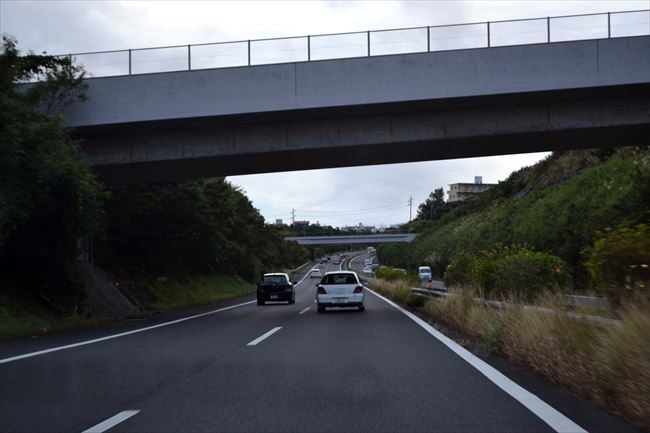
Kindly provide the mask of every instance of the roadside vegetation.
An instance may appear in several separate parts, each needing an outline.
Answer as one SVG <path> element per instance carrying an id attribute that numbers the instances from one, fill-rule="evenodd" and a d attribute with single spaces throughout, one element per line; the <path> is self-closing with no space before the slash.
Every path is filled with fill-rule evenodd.
<path id="1" fill-rule="evenodd" d="M 464 202 L 443 204 L 449 208 L 440 218 L 433 220 L 419 218 L 406 228 L 423 233 L 411 245 L 391 244 L 380 246 L 378 252 L 383 264 L 406 269 L 412 271 L 421 265 L 429 265 L 436 276 L 442 278 L 453 259 L 460 253 L 476 254 L 500 246 L 524 246 L 531 250 L 551 254 L 563 260 L 571 277 L 570 285 L 579 290 L 590 290 L 593 281 L 584 265 L 583 249 L 592 245 L 600 231 L 615 228 L 627 221 L 634 225 L 648 222 L 650 218 L 650 148 L 627 147 L 616 150 L 582 150 L 554 153 L 541 162 L 513 173 L 504 181 L 487 191 Z"/>
<path id="2" fill-rule="evenodd" d="M 400 303 L 413 307 L 434 323 L 451 328 L 481 344 L 482 350 L 499 353 L 565 386 L 575 393 L 625 417 L 645 430 L 650 430 L 650 229 L 650 147 L 586 150 L 555 153 L 536 165 L 519 170 L 493 188 L 465 202 L 448 204 L 432 196 L 425 204 L 431 207 L 407 228 L 423 233 L 410 245 L 385 245 L 378 248 L 378 256 L 383 266 L 370 286 Z M 411 293 L 410 288 L 420 286 L 420 281 L 413 281 L 418 265 L 429 265 L 448 288 L 449 296 L 426 300 Z M 608 307 L 576 307 L 565 304 L 565 294 L 592 294 L 606 300 Z M 582 320 L 579 314 L 605 317 L 616 321 Z"/>
<path id="3" fill-rule="evenodd" d="M 150 288 L 152 299 L 148 307 L 155 310 L 171 310 L 212 303 L 224 300 L 245 296 L 255 293 L 256 285 L 237 277 L 230 277 L 211 276 L 207 277 L 191 277 L 185 280 L 163 283 L 159 282 L 151 283 Z"/>
<path id="4" fill-rule="evenodd" d="M 63 314 L 59 312 L 53 311 L 37 299 L 30 302 L 18 301 L 4 293 L 0 297 L 0 340 L 12 339 L 27 336 L 46 334 L 55 331 L 67 329 L 89 327 L 107 323 L 109 319 L 102 317 L 92 317 L 76 314 Z"/>
<path id="5" fill-rule="evenodd" d="M 576 394 L 626 418 L 631 422 L 646 430 L 650 430 L 650 303 L 647 299 L 627 300 L 617 311 L 618 325 L 601 324 L 579 319 L 574 314 L 594 314 L 594 310 L 567 308 L 562 295 L 545 291 L 538 295 L 535 302 L 523 304 L 518 296 L 500 298 L 509 308 L 495 308 L 482 302 L 481 293 L 470 288 L 455 287 L 449 290 L 450 295 L 442 298 L 425 299 L 412 293 L 413 282 L 403 279 L 388 280 L 375 278 L 368 286 L 395 301 L 412 308 L 435 325 L 452 328 L 479 344 L 481 353 L 498 353 L 566 387 Z M 466 344 L 468 338 L 461 338 Z"/>
<path id="6" fill-rule="evenodd" d="M 97 180 L 82 150 L 82 144 L 72 139 L 60 113 L 71 102 L 85 99 L 84 71 L 65 58 L 19 52 L 15 39 L 4 35 L 0 61 L 0 265 L 0 338 L 10 338 L 96 322 L 103 312 L 91 310 L 88 300 L 89 280 L 80 262 L 83 254 L 92 257 L 95 265 L 103 270 L 114 287 L 142 311 L 178 308 L 248 294 L 261 273 L 295 267 L 305 262 L 315 252 L 282 239 L 293 232 L 285 226 L 268 225 L 243 192 L 222 178 L 205 179 L 200 181 L 129 186 L 105 186 Z M 19 83 L 32 83 L 27 87 L 19 87 Z"/>

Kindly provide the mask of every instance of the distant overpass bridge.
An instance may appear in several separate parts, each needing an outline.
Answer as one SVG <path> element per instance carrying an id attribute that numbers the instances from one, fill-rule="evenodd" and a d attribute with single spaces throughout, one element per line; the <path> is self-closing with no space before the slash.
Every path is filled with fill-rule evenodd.
<path id="1" fill-rule="evenodd" d="M 98 175 L 110 184 L 185 180 L 203 177 L 432 160 L 603 146 L 645 145 L 650 134 L 650 33 L 646 24 L 642 35 L 621 37 L 609 23 L 623 15 L 603 14 L 606 23 L 598 33 L 582 36 L 590 40 L 557 41 L 553 19 L 536 20 L 544 27 L 539 40 L 523 40 L 529 45 L 511 45 L 498 39 L 498 23 L 478 23 L 486 31 L 471 48 L 442 51 L 432 35 L 441 30 L 437 27 L 397 30 L 423 34 L 422 46 L 409 53 L 383 55 L 371 41 L 380 40 L 387 32 L 360 32 L 368 48 L 352 58 L 316 60 L 316 36 L 295 38 L 294 44 L 304 44 L 304 56 L 290 63 L 253 65 L 258 41 L 240 43 L 249 60 L 240 67 L 201 69 L 196 56 L 199 46 L 172 47 L 188 59 L 181 71 L 136 74 L 134 59 L 148 50 L 128 50 L 128 75 L 87 79 L 87 101 L 69 105 L 64 114 L 66 122 L 83 141 L 83 147 Z M 94 53 L 89 54 L 72 56 L 87 62 Z M 650 12 L 637 10 L 645 21 Z"/>
<path id="2" fill-rule="evenodd" d="M 397 243 L 411 243 L 419 234 L 410 233 L 408 234 L 382 234 L 360 235 L 323 236 L 285 237 L 286 240 L 296 242 L 301 245 L 339 245 L 362 244 Z"/>

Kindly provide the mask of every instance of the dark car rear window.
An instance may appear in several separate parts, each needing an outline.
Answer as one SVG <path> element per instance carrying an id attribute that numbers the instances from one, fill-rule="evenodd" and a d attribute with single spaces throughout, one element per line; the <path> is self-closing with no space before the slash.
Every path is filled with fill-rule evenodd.
<path id="1" fill-rule="evenodd" d="M 273 283 L 278 284 L 287 284 L 288 282 L 285 276 L 279 275 L 275 275 L 273 276 L 264 276 L 263 278 L 263 282 L 273 284 Z"/>
<path id="2" fill-rule="evenodd" d="M 328 274 L 321 280 L 321 284 L 359 284 L 355 276 L 351 274 Z"/>

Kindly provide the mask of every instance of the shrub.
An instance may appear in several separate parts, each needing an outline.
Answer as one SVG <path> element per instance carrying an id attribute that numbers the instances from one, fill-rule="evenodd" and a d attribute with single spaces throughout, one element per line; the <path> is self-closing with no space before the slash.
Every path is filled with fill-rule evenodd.
<path id="1" fill-rule="evenodd" d="M 565 264 L 560 258 L 544 252 L 533 251 L 524 246 L 516 246 L 508 247 L 498 246 L 490 250 L 483 251 L 476 255 L 463 251 L 456 256 L 448 268 L 445 281 L 448 286 L 472 286 L 480 291 L 481 296 L 488 297 L 502 297 L 510 295 L 514 295 L 525 300 L 532 300 L 545 289 L 556 290 L 564 287 L 569 279 Z"/>
<path id="2" fill-rule="evenodd" d="M 446 286 L 467 286 L 473 283 L 472 277 L 475 259 L 475 256 L 465 251 L 460 251 L 454 258 L 447 268 L 444 280 Z"/>
<path id="3" fill-rule="evenodd" d="M 609 298 L 614 305 L 619 305 L 622 301 L 635 296 L 648 297 L 650 282 L 650 229 L 644 223 L 633 226 L 628 223 L 624 223 L 613 230 L 600 231 L 596 240 L 593 245 L 582 252 L 587 259 L 585 265 L 595 284 L 597 290 Z"/>
<path id="4" fill-rule="evenodd" d="M 377 278 L 385 279 L 390 281 L 394 281 L 400 279 L 407 279 L 407 274 L 406 270 L 398 268 L 394 268 L 389 266 L 381 266 L 376 273 Z"/>
<path id="5" fill-rule="evenodd" d="M 529 301 L 534 299 L 545 289 L 556 291 L 564 287 L 569 279 L 565 264 L 560 258 L 544 252 L 536 252 L 522 247 L 517 249 L 511 249 L 507 254 L 494 258 L 493 275 L 493 283 L 492 292 L 501 296 L 512 293 Z"/>

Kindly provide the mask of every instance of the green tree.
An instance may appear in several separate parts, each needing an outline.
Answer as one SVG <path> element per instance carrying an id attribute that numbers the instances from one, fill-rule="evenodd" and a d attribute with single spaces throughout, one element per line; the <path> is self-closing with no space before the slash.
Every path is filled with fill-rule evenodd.
<path id="1" fill-rule="evenodd" d="M 106 204 L 107 225 L 106 235 L 97 245 L 97 262 L 111 271 L 138 278 L 168 275 L 180 278 L 191 275 L 236 275 L 251 281 L 255 280 L 261 272 L 284 269 L 300 263 L 305 258 L 306 250 L 298 245 L 284 240 L 283 230 L 274 226 L 265 224 L 263 218 L 244 194 L 222 178 L 213 178 L 199 181 L 170 184 L 148 185 L 114 188 Z"/>
<path id="2" fill-rule="evenodd" d="M 69 59 L 31 53 L 21 56 L 15 39 L 3 35 L 3 50 L 0 59 L 0 274 L 15 280 L 22 286 L 31 288 L 51 305 L 64 310 L 75 309 L 84 302 L 83 282 L 78 261 L 80 240 L 97 229 L 98 214 L 100 207 L 100 188 L 78 145 L 71 139 L 59 111 L 73 101 L 84 98 L 83 70 L 71 64 Z"/>
<path id="3" fill-rule="evenodd" d="M 431 192 L 428 198 L 422 203 L 418 207 L 417 219 L 431 221 L 439 219 L 447 209 L 444 199 L 444 195 L 443 188 L 438 188 Z"/>

